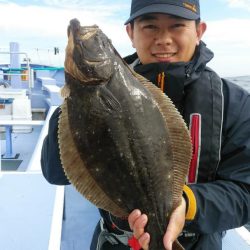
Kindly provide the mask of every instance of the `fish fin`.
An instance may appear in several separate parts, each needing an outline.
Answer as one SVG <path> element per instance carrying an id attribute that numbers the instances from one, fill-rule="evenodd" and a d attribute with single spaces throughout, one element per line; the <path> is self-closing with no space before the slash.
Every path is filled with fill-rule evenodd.
<path id="1" fill-rule="evenodd" d="M 183 118 L 169 97 L 165 94 L 156 86 L 152 83 L 141 76 L 137 76 L 142 83 L 149 91 L 152 95 L 158 106 L 165 120 L 166 125 L 170 135 L 171 144 L 173 155 L 173 171 L 174 177 L 173 184 L 173 209 L 177 207 L 180 204 L 183 191 L 183 187 L 185 183 L 186 177 L 188 173 L 190 163 L 192 154 L 192 145 L 190 136 L 189 131 L 185 122 Z"/>
<path id="2" fill-rule="evenodd" d="M 62 97 L 65 99 L 68 97 L 69 97 L 70 93 L 70 89 L 67 83 L 64 83 L 66 84 L 62 87 L 60 92 Z"/>
<path id="3" fill-rule="evenodd" d="M 67 177 L 73 185 L 85 198 L 98 207 L 110 212 L 114 215 L 118 217 L 128 216 L 128 214 L 121 208 L 114 203 L 104 192 L 98 185 L 89 173 L 83 161 L 80 156 L 73 140 L 68 119 L 68 114 L 67 103 L 66 101 L 62 104 L 61 109 L 62 111 L 60 115 L 58 129 L 58 137 L 60 152 L 60 157 L 64 171 Z"/>
<path id="4" fill-rule="evenodd" d="M 120 103 L 116 98 L 105 86 L 102 86 L 101 85 L 99 94 L 100 100 L 102 104 L 108 112 L 109 111 L 115 111 L 117 112 L 121 111 L 121 107 Z"/>

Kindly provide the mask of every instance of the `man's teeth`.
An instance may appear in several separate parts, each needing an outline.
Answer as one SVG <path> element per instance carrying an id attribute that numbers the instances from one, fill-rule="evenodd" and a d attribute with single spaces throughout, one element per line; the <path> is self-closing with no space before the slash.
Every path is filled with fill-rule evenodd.
<path id="1" fill-rule="evenodd" d="M 168 58 L 173 56 L 175 54 L 173 53 L 169 53 L 165 54 L 156 54 L 156 57 L 163 58 Z"/>

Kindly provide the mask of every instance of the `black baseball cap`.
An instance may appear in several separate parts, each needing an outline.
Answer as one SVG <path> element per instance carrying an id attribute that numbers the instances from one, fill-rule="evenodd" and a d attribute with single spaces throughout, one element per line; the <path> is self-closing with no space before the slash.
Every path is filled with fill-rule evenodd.
<path id="1" fill-rule="evenodd" d="M 172 15 L 180 17 L 191 20 L 196 20 L 200 18 L 200 11 L 199 0 L 132 0 L 131 7 L 130 17 L 129 18 L 125 23 L 126 24 L 130 23 L 132 21 L 136 18 L 142 15 L 152 13 L 160 13 Z"/>

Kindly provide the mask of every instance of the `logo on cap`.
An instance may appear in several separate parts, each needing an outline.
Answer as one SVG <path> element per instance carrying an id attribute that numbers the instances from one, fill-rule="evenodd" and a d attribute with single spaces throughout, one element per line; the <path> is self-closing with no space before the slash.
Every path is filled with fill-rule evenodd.
<path id="1" fill-rule="evenodd" d="M 195 4 L 192 4 L 185 2 L 183 4 L 185 8 L 186 8 L 196 13 L 197 13 L 197 9 Z"/>

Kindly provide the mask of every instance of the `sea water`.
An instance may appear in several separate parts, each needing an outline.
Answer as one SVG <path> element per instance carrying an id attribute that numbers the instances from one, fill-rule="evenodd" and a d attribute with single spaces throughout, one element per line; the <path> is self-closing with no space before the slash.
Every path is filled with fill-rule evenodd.
<path id="1" fill-rule="evenodd" d="M 250 91 L 250 76 L 238 76 L 240 77 L 235 77 L 225 78 L 232 82 L 242 87 L 248 91 L 249 93 Z"/>

